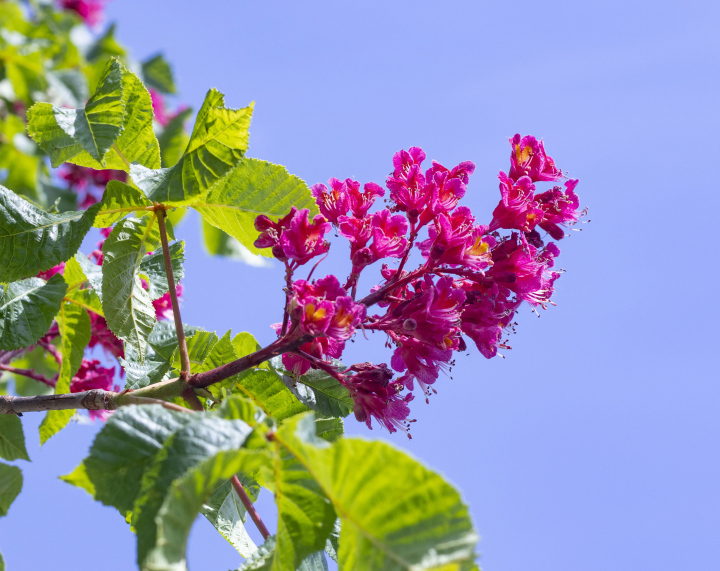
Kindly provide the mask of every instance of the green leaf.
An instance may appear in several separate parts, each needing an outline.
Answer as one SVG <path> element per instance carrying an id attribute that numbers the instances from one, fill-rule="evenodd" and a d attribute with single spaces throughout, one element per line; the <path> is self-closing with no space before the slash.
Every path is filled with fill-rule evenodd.
<path id="1" fill-rule="evenodd" d="M 28 110 L 28 131 L 30 135 L 50 157 L 54 168 L 85 153 L 101 168 L 105 168 L 105 156 L 122 133 L 125 114 L 125 107 L 122 96 L 123 70 L 119 61 L 113 59 L 108 64 L 96 90 L 84 109 L 71 109 L 54 106 L 48 103 L 37 103 Z"/>
<path id="2" fill-rule="evenodd" d="M 182 205 L 195 203 L 214 185 L 239 163 L 248 147 L 248 132 L 253 106 L 236 110 L 226 108 L 224 104 L 224 96 L 212 88 L 208 93 L 196 119 L 195 126 L 188 145 L 178 163 L 172 167 L 156 170 L 135 164 L 129 169 L 132 179 L 151 201 L 164 203 L 170 205 Z"/>
<path id="3" fill-rule="evenodd" d="M 257 547 L 248 534 L 244 525 L 247 519 L 247 512 L 234 489 L 229 481 L 224 481 L 212 494 L 203 506 L 200 511 L 218 531 L 238 552 L 242 557 L 246 558 L 256 551 Z"/>
<path id="4" fill-rule="evenodd" d="M 281 421 L 308 410 L 306 406 L 299 402 L 274 372 L 256 369 L 238 376 L 231 388 L 233 393 L 245 396 L 251 400 L 269 416 Z"/>
<path id="5" fill-rule="evenodd" d="M 205 503 L 219 484 L 239 472 L 252 472 L 267 464 L 267 456 L 264 451 L 241 449 L 243 450 L 221 450 L 191 468 L 181 477 L 171 484 L 156 518 L 157 532 L 152 548 L 142 569 L 155 571 L 166 570 L 180 571 L 186 569 L 185 552 L 187 539 L 192 524 Z M 138 527 L 139 546 L 144 537 Z"/>
<path id="6" fill-rule="evenodd" d="M 112 226 L 117 222 L 134 211 L 154 206 L 138 189 L 116 180 L 110 180 L 106 186 L 101 204 L 93 225 L 97 228 L 106 228 Z"/>
<path id="7" fill-rule="evenodd" d="M 325 547 L 325 551 L 336 563 L 338 560 L 339 545 L 339 541 L 341 530 L 341 521 L 339 517 L 335 523 L 333 529 L 328 538 Z"/>
<path id="8" fill-rule="evenodd" d="M 140 266 L 148 249 L 153 249 L 159 243 L 159 234 L 155 223 L 156 215 L 152 215 L 141 219 L 127 218 L 118 223 L 103 245 L 102 286 L 102 303 L 106 321 L 111 331 L 119 338 L 137 348 L 139 361 L 143 362 L 148 337 L 156 322 L 155 310 L 148 292 L 143 288 L 140 279 Z"/>
<path id="9" fill-rule="evenodd" d="M 18 459 L 30 460 L 26 448 L 24 435 L 20 418 L 11 414 L 0 414 L 0 458 L 12 461 Z"/>
<path id="10" fill-rule="evenodd" d="M 315 436 L 315 423 L 312 415 L 302 415 L 289 420 L 276 433 L 276 440 L 294 454 L 315 479 L 324 493 L 331 501 L 342 522 L 340 541 L 339 568 L 349 570 L 389 570 L 460 569 L 473 568 L 474 548 L 478 539 L 459 493 L 440 476 L 426 468 L 409 456 L 385 443 L 343 438 L 331 445 Z"/>
<path id="11" fill-rule="evenodd" d="M 66 264 L 63 274 L 64 279 L 68 285 L 68 289 L 65 296 L 66 300 L 87 310 L 103 316 L 101 301 L 96 291 L 88 287 L 82 287 L 89 282 L 85 274 L 82 266 L 78 260 L 78 256 L 84 257 L 80 252 L 75 257 L 70 259 Z M 95 266 L 99 274 L 101 270 L 99 266 Z"/>
<path id="12" fill-rule="evenodd" d="M 73 485 L 82 489 L 94 497 L 96 493 L 95 487 L 88 477 L 87 471 L 84 463 L 80 463 L 71 473 L 65 475 L 61 475 L 59 479 L 69 484 Z"/>
<path id="13" fill-rule="evenodd" d="M 2 463 L 0 463 L 0 517 L 7 515 L 10 506 L 22 489 L 23 479 L 21 471 L 19 468 Z"/>
<path id="14" fill-rule="evenodd" d="M 107 31 L 102 35 L 88 51 L 87 58 L 90 61 L 113 56 L 117 56 L 122 57 L 126 55 L 125 49 L 117 43 L 114 35 L 116 27 L 114 23 L 109 26 Z"/>
<path id="15" fill-rule="evenodd" d="M 309 397 L 314 404 L 311 408 L 316 409 L 322 416 L 329 417 L 346 417 L 353 411 L 353 399 L 348 389 L 341 384 L 338 380 L 321 370 L 310 370 L 306 374 L 301 376 L 298 382 L 308 387 L 313 395 L 305 393 L 304 397 Z"/>
<path id="16" fill-rule="evenodd" d="M 46 213 L 6 188 L 0 186 L 0 282 L 10 282 L 33 276 L 71 258 L 75 254 L 92 224 L 99 207 L 94 205 L 86 211 L 51 214 Z"/>
<path id="17" fill-rule="evenodd" d="M 63 304 L 57 317 L 57 321 L 61 339 L 60 348 L 62 359 L 59 375 L 55 388 L 55 394 L 65 394 L 70 393 L 70 386 L 72 379 L 78 371 L 82 363 L 84 351 L 90 340 L 91 334 L 91 322 L 86 310 L 80 307 L 70 304 Z M 46 415 L 39 427 L 40 439 L 40 445 L 44 444 L 48 439 L 65 427 L 74 414 L 75 410 L 50 410 Z"/>
<path id="18" fill-rule="evenodd" d="M 275 536 L 270 535 L 266 540 L 264 544 L 260 546 L 256 552 L 245 561 L 237 571 L 271 571 L 276 547 Z"/>
<path id="19" fill-rule="evenodd" d="M 80 252 L 78 252 L 75 256 L 76 261 L 78 262 L 85 276 L 86 276 L 94 291 L 101 297 L 102 293 L 102 267 L 89 260 L 85 255 Z"/>
<path id="20" fill-rule="evenodd" d="M 155 300 L 161 297 L 169 291 L 169 287 L 164 264 L 164 260 L 162 248 L 160 248 L 148 256 L 143 257 L 141 262 L 139 271 L 141 275 L 147 279 L 148 283 L 148 293 L 151 299 Z M 184 255 L 184 241 L 171 243 L 169 247 L 175 284 L 177 284 L 184 276 L 183 264 L 185 260 Z"/>
<path id="21" fill-rule="evenodd" d="M 236 239 L 210 224 L 203 217 L 202 222 L 202 229 L 205 247 L 209 255 L 225 257 L 256 267 L 269 267 L 272 263 L 263 257 L 253 254 Z"/>
<path id="22" fill-rule="evenodd" d="M 2 553 L 0 553 L 0 571 L 5 571 L 5 566 L 4 561 L 2 555 Z"/>
<path id="23" fill-rule="evenodd" d="M 61 275 L 56 274 L 47 282 L 39 278 L 30 278 L 4 286 L 0 285 L 3 290 L 0 300 L 0 350 L 12 350 L 29 346 L 33 344 L 48 331 L 55 316 L 59 311 L 67 286 Z"/>
<path id="24" fill-rule="evenodd" d="M 111 59 L 107 64 L 96 91 L 83 109 L 70 109 L 54 106 L 48 103 L 37 103 L 28 112 L 28 133 L 50 156 L 52 164 L 56 167 L 63 162 L 70 162 L 82 166 L 97 169 L 120 169 L 128 171 L 130 163 L 135 162 L 151 168 L 160 168 L 160 154 L 159 145 L 153 131 L 153 113 L 150 95 L 138 77 L 130 72 L 116 59 Z"/>
<path id="25" fill-rule="evenodd" d="M 88 481 L 93 485 L 95 499 L 106 505 L 114 507 L 124 516 L 131 509 L 139 492 L 142 476 L 169 437 L 192 421 L 192 415 L 168 410 L 159 405 L 125 406 L 111 416 L 95 439 L 88 456 L 82 463 L 86 472 Z"/>
<path id="26" fill-rule="evenodd" d="M 156 517 L 162 506 L 168 490 L 174 481 L 203 460 L 222 451 L 232 450 L 236 455 L 252 432 L 252 427 L 239 420 L 226 420 L 208 415 L 188 415 L 191 419 L 187 426 L 179 430 L 167 440 L 161 453 L 156 456 L 151 467 L 143 475 L 140 493 L 135 502 L 132 521 L 138 535 L 138 564 L 143 568 L 143 563 L 151 550 L 161 543 L 157 534 L 160 517 Z M 198 514 L 204 501 L 217 486 L 218 481 L 214 481 L 211 488 L 194 511 L 193 518 Z"/>
<path id="27" fill-rule="evenodd" d="M 326 440 L 329 442 L 335 442 L 344 435 L 344 424 L 342 418 L 318 418 L 316 421 L 316 426 L 317 436 Z"/>
<path id="28" fill-rule="evenodd" d="M 218 337 L 214 332 L 200 331 L 196 331 L 192 336 L 186 339 L 186 341 L 190 363 L 190 371 L 193 373 L 204 371 L 203 364 L 214 347 L 218 342 Z M 174 354 L 173 359 L 173 367 L 179 370 L 181 361 L 178 349 Z"/>
<path id="29" fill-rule="evenodd" d="M 192 205 L 208 223 L 224 231 L 236 239 L 252 253 L 271 257 L 269 249 L 259 249 L 253 246 L 258 234 L 254 227 L 254 220 L 260 213 L 275 218 L 287 215 L 293 205 L 299 209 L 308 208 L 312 214 L 317 213 L 315 202 L 306 183 L 294 175 L 290 175 L 284 167 L 256 159 L 245 159 L 223 180 L 210 190 L 206 197 L 194 201 Z"/>
<path id="30" fill-rule="evenodd" d="M 324 553 L 321 551 L 312 554 L 302 561 L 298 567 L 297 571 L 328 571 L 328 568 Z"/>
<path id="31" fill-rule="evenodd" d="M 179 161 L 181 156 L 189 141 L 189 137 L 185 131 L 184 125 L 187 120 L 192 114 L 192 109 L 188 108 L 181 111 L 174 117 L 170 121 L 163 129 L 158 138 L 161 150 L 161 167 L 166 168 L 171 167 Z"/>
<path id="32" fill-rule="evenodd" d="M 312 475 L 298 459 L 285 447 L 276 444 L 275 466 L 276 480 L 275 498 L 278 511 L 278 527 L 276 535 L 276 548 L 272 570 L 277 571 L 295 571 L 304 559 L 315 552 L 323 550 L 337 518 L 333 507 Z"/>
<path id="33" fill-rule="evenodd" d="M 176 92 L 171 67 L 162 55 L 158 54 L 142 63 L 142 72 L 145 83 L 149 86 L 154 88 L 163 93 L 173 94 Z"/>

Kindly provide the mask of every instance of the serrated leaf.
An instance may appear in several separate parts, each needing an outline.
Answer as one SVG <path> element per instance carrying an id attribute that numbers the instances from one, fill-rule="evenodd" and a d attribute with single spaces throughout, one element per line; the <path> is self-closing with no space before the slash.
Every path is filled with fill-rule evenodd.
<path id="1" fill-rule="evenodd" d="M 101 301 L 96 291 L 89 287 L 82 287 L 89 282 L 77 257 L 72 258 L 66 263 L 63 275 L 68 287 L 65 297 L 66 300 L 87 310 L 103 316 Z M 100 267 L 96 266 L 99 274 L 100 272 Z M 78 253 L 78 255 L 83 256 L 82 254 Z"/>
<path id="2" fill-rule="evenodd" d="M 25 441 L 22 425 L 20 418 L 11 414 L 0 414 L 0 458 L 11 461 L 18 459 L 30 460 L 26 450 Z"/>
<path id="3" fill-rule="evenodd" d="M 206 96 L 205 101 L 197 116 L 195 126 L 187 147 L 176 165 L 168 168 L 154 170 L 140 165 L 131 165 L 130 172 L 132 179 L 151 201 L 177 206 L 191 204 L 199 200 L 214 185 L 239 163 L 248 147 L 248 132 L 253 106 L 236 110 L 226 108 L 224 104 L 224 96 L 216 90 L 211 89 Z"/>
<path id="4" fill-rule="evenodd" d="M 342 418 L 318 418 L 316 421 L 316 426 L 317 436 L 329 442 L 335 442 L 344 435 L 344 423 Z"/>
<path id="5" fill-rule="evenodd" d="M 91 334 L 91 322 L 86 310 L 80 307 L 70 304 L 63 304 L 57 317 L 57 321 L 61 339 L 60 346 L 60 351 L 62 358 L 59 375 L 55 388 L 55 394 L 65 394 L 70 393 L 70 386 L 72 379 L 78 371 L 81 365 L 84 351 L 90 340 Z M 48 439 L 65 427 L 74 414 L 75 410 L 50 410 L 39 426 L 40 444 L 44 444 Z"/>
<path id="6" fill-rule="evenodd" d="M 276 548 L 272 567 L 273 571 L 295 571 L 304 559 L 314 553 L 323 550 L 337 518 L 334 508 L 313 476 L 299 460 L 284 446 L 276 445 L 275 464 L 276 484 L 275 497 L 278 513 L 278 526 L 276 536 Z"/>
<path id="7" fill-rule="evenodd" d="M 2 292 L 0 296 L 0 350 L 12 350 L 32 345 L 49 330 L 55 316 L 59 312 L 67 286 L 61 275 L 56 274 L 47 282 L 39 278 L 30 278 L 4 286 L 0 285 Z"/>
<path id="8" fill-rule="evenodd" d="M 208 223 L 222 230 L 237 240 L 252 253 L 271 257 L 269 249 L 258 249 L 253 245 L 259 234 L 254 227 L 254 220 L 260 213 L 275 218 L 287 215 L 293 205 L 299 209 L 308 208 L 312 215 L 318 211 L 315 202 L 306 183 L 294 175 L 290 175 L 284 167 L 256 159 L 244 159 L 227 177 L 210 190 L 204 198 L 196 200 L 192 205 Z"/>
<path id="9" fill-rule="evenodd" d="M 48 214 L 6 188 L 0 186 L 0 282 L 10 282 L 33 276 L 71 258 L 75 254 L 92 224 L 99 207 L 94 205 L 86 211 L 70 212 L 59 214 Z"/>
<path id="10" fill-rule="evenodd" d="M 86 276 L 94 291 L 101 297 L 102 293 L 102 268 L 88 259 L 85 255 L 80 252 L 78 252 L 75 256 L 76 261 L 78 262 L 85 276 Z"/>
<path id="11" fill-rule="evenodd" d="M 110 180 L 106 186 L 100 208 L 93 224 L 97 228 L 106 228 L 112 226 L 118 221 L 136 210 L 153 206 L 138 189 L 116 180 Z"/>
<path id="12" fill-rule="evenodd" d="M 60 480 L 85 490 L 89 494 L 94 497 L 96 492 L 94 486 L 88 477 L 85 465 L 81 463 L 70 473 L 59 477 Z"/>
<path id="13" fill-rule="evenodd" d="M 192 336 L 186 339 L 186 341 L 190 363 L 190 372 L 195 373 L 203 371 L 203 364 L 206 359 L 218 341 L 218 337 L 214 332 L 200 331 L 196 331 Z M 179 350 L 173 354 L 173 366 L 179 370 L 181 366 Z"/>
<path id="14" fill-rule="evenodd" d="M 95 499 L 106 505 L 114 507 L 124 516 L 131 509 L 140 489 L 140 484 L 142 476 L 167 439 L 175 432 L 188 424 L 192 419 L 190 414 L 167 410 L 159 405 L 123 407 L 111 416 L 95 439 L 88 455 L 82 464 L 93 487 Z"/>
<path id="15" fill-rule="evenodd" d="M 69 109 L 44 103 L 35 104 L 28 112 L 28 133 L 50 157 L 55 168 L 65 161 L 95 169 L 119 169 L 128 171 L 130 163 L 135 162 L 151 168 L 160 168 L 160 154 L 159 145 L 153 131 L 153 113 L 150 95 L 138 77 L 130 72 L 116 59 L 111 59 L 105 68 L 97 88 L 84 109 Z"/>
<path id="16" fill-rule="evenodd" d="M 154 384 L 170 378 L 171 365 L 165 359 L 154 359 L 155 355 L 147 355 L 146 360 L 142 363 L 132 360 L 128 360 L 121 358 L 119 360 L 126 374 L 126 384 L 123 390 L 134 390 Z"/>
<path id="17" fill-rule="evenodd" d="M 270 261 L 260 256 L 253 254 L 236 239 L 217 228 L 209 223 L 203 218 L 202 221 L 202 229 L 205 248 L 210 255 L 224 257 L 244 263 L 254 267 L 268 267 L 272 265 Z"/>
<path id="18" fill-rule="evenodd" d="M 73 161 L 84 154 L 94 160 L 95 168 L 105 168 L 105 156 L 121 134 L 126 111 L 122 96 L 123 70 L 119 60 L 112 59 L 106 67 L 95 92 L 88 101 L 85 109 L 72 109 L 54 106 L 48 103 L 37 103 L 28 110 L 28 133 L 50 157 L 53 167 L 57 167 L 64 162 Z"/>
<path id="19" fill-rule="evenodd" d="M 22 489 L 23 479 L 21 470 L 19 468 L 2 463 L 0 463 L 0 517 L 7 515 L 10 506 Z"/>
<path id="20" fill-rule="evenodd" d="M 175 87 L 173 77 L 172 70 L 169 64 L 165 59 L 160 53 L 142 63 L 142 72 L 144 81 L 147 85 L 156 89 L 161 92 L 171 94 L 175 93 Z"/>
<path id="21" fill-rule="evenodd" d="M 324 553 L 322 551 L 311 554 L 299 564 L 297 571 L 328 571 L 328 568 Z"/>
<path id="22" fill-rule="evenodd" d="M 333 529 L 330 534 L 327 540 L 325 548 L 325 552 L 336 562 L 338 561 L 339 541 L 341 529 L 341 521 L 339 517 L 335 523 Z"/>
<path id="23" fill-rule="evenodd" d="M 169 287 L 164 264 L 164 259 L 162 247 L 149 255 L 142 258 L 139 271 L 141 275 L 147 278 L 148 284 L 148 293 L 151 299 L 155 300 L 161 297 L 169 291 Z M 184 277 L 183 264 L 185 260 L 184 255 L 184 241 L 171 243 L 169 247 L 175 285 Z"/>
<path id="24" fill-rule="evenodd" d="M 299 402 L 274 372 L 263 370 L 250 370 L 247 374 L 239 375 L 237 379 L 232 386 L 232 392 L 246 397 L 251 400 L 269 416 L 281 421 L 308 410 L 306 406 Z"/>
<path id="25" fill-rule="evenodd" d="M 189 141 L 189 137 L 185 131 L 184 125 L 187 120 L 192 114 L 192 109 L 188 108 L 179 112 L 169 122 L 158 136 L 161 152 L 161 163 L 162 168 L 166 168 L 171 167 L 178 162 Z"/>
<path id="26" fill-rule="evenodd" d="M 246 558 L 256 551 L 257 547 L 247 532 L 244 525 L 247 519 L 247 512 L 234 489 L 229 481 L 224 481 L 212 494 L 202 507 L 201 512 L 218 531 L 238 552 L 242 557 Z"/>
<path id="27" fill-rule="evenodd" d="M 310 370 L 306 374 L 301 376 L 298 382 L 303 384 L 310 388 L 314 396 L 314 401 L 318 411 L 322 416 L 329 417 L 346 417 L 353 411 L 353 400 L 349 390 L 345 387 L 336 379 L 321 370 Z"/>
<path id="28" fill-rule="evenodd" d="M 309 413 L 289 420 L 276 433 L 275 440 L 293 453 L 314 477 L 327 497 L 331 500 L 342 521 L 340 540 L 339 568 L 349 570 L 419 570 L 439 568 L 471 568 L 474 564 L 474 548 L 478 539 L 459 493 L 442 478 L 407 455 L 385 443 L 344 438 L 331 445 L 316 437 L 314 417 Z"/>
<path id="29" fill-rule="evenodd" d="M 259 546 L 258 550 L 241 565 L 237 571 L 270 571 L 272 567 L 276 544 L 275 536 L 270 536 L 268 537 L 263 545 Z"/>
<path id="30" fill-rule="evenodd" d="M 241 449 L 243 450 L 221 450 L 210 456 L 191 468 L 170 486 L 157 516 L 157 537 L 142 569 L 155 571 L 166 570 L 180 571 L 186 569 L 185 548 L 191 526 L 206 501 L 218 484 L 239 472 L 252 472 L 267 464 L 267 456 L 264 451 Z"/>
<path id="31" fill-rule="evenodd" d="M 169 438 L 163 447 L 162 452 L 155 457 L 151 466 L 143 475 L 140 493 L 136 498 L 132 521 L 138 535 L 138 564 L 145 569 L 144 563 L 149 554 L 160 542 L 157 533 L 161 518 L 157 517 L 173 481 L 205 459 L 223 451 L 232 450 L 235 455 L 253 431 L 250 426 L 239 420 L 226 420 L 208 415 L 188 415 L 190 419 L 188 425 L 178 431 Z M 193 515 L 193 519 L 199 512 L 202 504 L 219 482 L 215 481 L 205 497 L 203 497 Z"/>
<path id="32" fill-rule="evenodd" d="M 137 348 L 139 361 L 143 362 L 148 337 L 156 322 L 155 310 L 148 292 L 142 286 L 139 273 L 141 263 L 148 249 L 155 249 L 160 239 L 155 221 L 157 215 L 153 215 L 142 219 L 128 218 L 118 223 L 103 245 L 102 285 L 102 303 L 106 321 L 111 331 L 119 338 Z"/>

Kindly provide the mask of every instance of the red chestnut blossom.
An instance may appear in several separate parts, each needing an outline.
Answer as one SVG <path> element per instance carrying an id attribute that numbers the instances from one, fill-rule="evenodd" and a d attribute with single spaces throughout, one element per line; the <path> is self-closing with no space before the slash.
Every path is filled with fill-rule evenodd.
<path id="1" fill-rule="evenodd" d="M 161 93 L 154 89 L 150 88 L 149 92 L 151 99 L 154 117 L 155 119 L 161 126 L 166 127 L 172 118 L 172 117 L 167 111 L 163 97 Z"/>
<path id="2" fill-rule="evenodd" d="M 564 238 L 564 232 L 561 227 L 578 220 L 579 200 L 574 190 L 579 181 L 577 180 L 569 180 L 565 182 L 565 192 L 558 186 L 535 197 L 539 205 L 543 212 L 542 220 L 539 224 L 541 228 L 548 232 L 553 239 L 558 240 Z"/>
<path id="3" fill-rule="evenodd" d="M 38 277 L 47 281 L 55 274 L 63 274 L 65 266 L 65 262 L 61 262 L 61 263 L 47 270 L 42 271 L 37 274 L 37 278 Z"/>
<path id="4" fill-rule="evenodd" d="M 107 354 L 111 354 L 116 358 L 124 357 L 123 343 L 110 331 L 104 318 L 90 311 L 91 327 L 91 338 L 88 347 L 92 348 L 99 344 Z"/>
<path id="5" fill-rule="evenodd" d="M 559 180 L 562 176 L 562 172 L 556 168 L 553 159 L 546 155 L 543 143 L 532 136 L 527 136 L 521 137 L 518 133 L 515 136 L 509 139 L 512 147 L 511 158 L 511 165 L 509 177 L 516 181 L 523 176 L 529 176 L 533 182 L 540 181 L 554 181 Z"/>
<path id="6" fill-rule="evenodd" d="M 71 10 L 77 13 L 89 26 L 93 26 L 100 22 L 103 16 L 102 12 L 104 8 L 104 0 L 60 0 L 60 4 L 63 9 Z"/>
<path id="7" fill-rule="evenodd" d="M 323 184 L 316 184 L 311 187 L 311 192 L 315 199 L 321 214 L 327 218 L 327 220 L 333 224 L 338 224 L 338 218 L 347 214 L 350 207 L 350 202 L 348 194 L 348 182 L 353 182 L 349 179 L 344 182 L 332 177 L 328 182 L 330 186 L 330 190 Z"/>
<path id="8" fill-rule="evenodd" d="M 66 163 L 59 168 L 59 174 L 61 178 L 67 182 L 70 189 L 78 194 L 80 200 L 78 206 L 83 209 L 88 208 L 101 200 L 105 187 L 110 180 L 115 180 L 126 181 L 127 177 L 125 171 L 115 170 L 97 170 L 87 167 L 83 167 L 68 163 Z"/>
<path id="9" fill-rule="evenodd" d="M 292 211 L 276 223 L 263 215 L 256 219 L 257 247 L 272 247 L 274 256 L 285 263 L 289 295 L 282 326 L 278 325 L 279 336 L 291 341 L 303 335 L 314 337 L 296 352 L 282 355 L 284 366 L 299 377 L 312 368 L 322 369 L 347 387 L 353 397 L 355 418 L 371 427 L 372 417 L 391 432 L 408 429 L 409 406 L 416 381 L 427 396 L 440 373 L 453 366 L 453 351 L 467 351 L 467 336 L 487 359 L 495 356 L 500 348 L 509 349 L 502 336 L 515 327 L 513 319 L 522 303 L 545 308 L 550 301 L 559 272 L 551 270 L 560 252 L 554 242 L 545 243 L 537 228 L 545 229 L 553 240 L 563 238 L 562 226 L 577 222 L 579 201 L 575 193 L 576 179 L 536 195 L 536 182 L 560 180 L 562 173 L 545 153 L 542 141 L 517 135 L 511 139 L 513 149 L 509 174 L 499 173 L 501 198 L 488 225 L 478 224 L 469 208 L 459 205 L 476 166 L 469 160 L 449 169 L 434 161 L 424 174 L 421 169 L 426 154 L 418 147 L 400 151 L 393 156 L 393 171 L 386 181 L 392 207 L 369 213 L 374 201 L 385 192 L 377 184 L 367 182 L 361 194 L 359 181 L 330 179 L 331 190 L 316 184 L 312 190 L 322 214 L 310 223 L 307 211 Z M 349 240 L 351 271 L 343 288 L 335 275 L 312 281 L 292 278 L 298 266 L 329 249 L 323 238 L 330 225 L 328 220 L 337 226 L 340 235 Z M 390 366 L 402 376 L 396 377 L 388 365 L 357 364 L 342 372 L 329 358 L 341 358 L 346 342 L 360 326 L 366 331 L 386 333 L 386 347 L 394 347 Z M 380 284 L 366 284 L 371 294 L 355 301 L 362 270 L 376 260 L 388 257 L 400 258 L 398 269 L 382 265 Z M 413 269 L 406 269 L 415 242 L 426 262 Z M 380 313 L 368 315 L 365 308 L 377 305 Z M 427 225 L 427 239 L 420 239 L 419 233 Z M 500 229 L 516 231 L 502 236 Z"/>
<path id="10" fill-rule="evenodd" d="M 170 293 L 168 292 L 161 297 L 152 301 L 156 314 L 156 318 L 159 319 L 169 320 L 173 319 L 173 311 Z M 176 293 L 178 298 L 182 296 L 183 291 L 183 287 L 179 282 L 176 286 Z"/>

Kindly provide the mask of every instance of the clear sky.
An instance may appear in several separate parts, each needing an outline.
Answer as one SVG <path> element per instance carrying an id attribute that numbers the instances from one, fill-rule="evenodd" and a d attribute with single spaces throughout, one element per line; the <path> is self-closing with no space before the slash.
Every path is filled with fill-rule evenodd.
<path id="1" fill-rule="evenodd" d="M 477 351 L 459 358 L 450 378 L 440 378 L 429 406 L 418 398 L 413 404 L 413 441 L 347 420 L 347 432 L 388 439 L 445 475 L 464 493 L 480 535 L 480 565 L 487 571 L 720 570 L 720 395 L 718 309 L 717 189 L 720 68 L 719 3 L 710 1 L 500 2 L 330 2 L 116 0 L 108 5 L 109 19 L 119 22 L 118 35 L 139 60 L 162 50 L 174 65 L 183 101 L 197 109 L 209 87 L 219 87 L 234 108 L 256 101 L 249 155 L 279 163 L 311 184 L 336 177 L 383 183 L 396 150 L 416 145 L 447 166 L 469 159 L 477 164 L 465 201 L 479 219 L 488 221 L 499 196 L 496 173 L 509 167 L 508 137 L 517 132 L 541 137 L 558 166 L 580 181 L 578 192 L 593 221 L 561 243 L 559 265 L 568 271 L 557 283 L 556 303 L 538 318 L 524 307 L 506 359 L 485 360 Z M 35 418 L 24 417 L 33 464 L 25 465 L 26 487 L 7 518 L 0 519 L 0 545 L 10 569 L 126 570 L 134 566 L 135 539 L 117 513 L 56 479 L 83 458 L 98 426 L 73 425 L 38 451 Z M 197 219 L 189 217 L 176 232 L 188 242 L 183 317 L 186 322 L 220 332 L 246 330 L 269 342 L 282 305 L 280 266 L 262 270 L 207 257 L 199 244 Z M 191 536 L 189 555 L 193 569 L 235 569 L 241 559 L 206 523 L 199 520 Z M 351 349 L 355 360 L 389 361 L 388 351 L 361 338 Z M 323 272 L 346 272 L 341 247 Z"/>

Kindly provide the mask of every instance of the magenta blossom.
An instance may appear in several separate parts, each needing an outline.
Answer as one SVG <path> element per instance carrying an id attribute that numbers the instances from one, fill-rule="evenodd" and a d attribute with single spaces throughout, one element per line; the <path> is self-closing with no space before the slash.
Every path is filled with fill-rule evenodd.
<path id="1" fill-rule="evenodd" d="M 58 274 L 62 275 L 64 271 L 65 267 L 65 262 L 61 262 L 61 263 L 47 270 L 41 271 L 36 276 L 47 281 L 54 275 Z"/>
<path id="2" fill-rule="evenodd" d="M 406 236 L 408 229 L 408 223 L 405 217 L 400 214 L 392 215 L 388 209 L 384 209 L 372 215 L 372 229 L 373 241 L 370 247 L 375 259 L 387 257 L 402 257 L 406 250 L 407 246 L 407 241 Z"/>
<path id="3" fill-rule="evenodd" d="M 565 188 L 564 192 L 560 187 L 555 187 L 535 197 L 539 205 L 543 212 L 542 220 L 539 225 L 543 229 L 548 232 L 553 239 L 560 240 L 565 236 L 561 226 L 574 223 L 578 220 L 579 199 L 574 190 L 579 181 L 577 180 L 569 180 L 565 182 Z"/>
<path id="4" fill-rule="evenodd" d="M 348 187 L 348 182 L 353 182 L 349 179 L 344 182 L 332 177 L 328 182 L 330 186 L 330 190 L 323 184 L 316 184 L 311 187 L 311 192 L 321 213 L 327 220 L 333 224 L 338 224 L 338 218 L 347 214 L 350 206 Z"/>
<path id="5" fill-rule="evenodd" d="M 174 317 L 170 292 L 166 292 L 162 297 L 152 301 L 155 310 L 157 319 L 172 320 Z M 183 291 L 183 287 L 179 282 L 176 286 L 176 293 L 178 298 L 182 296 Z"/>
<path id="6" fill-rule="evenodd" d="M 344 342 L 327 337 L 316 337 L 311 341 L 300 346 L 299 349 L 310 356 L 320 359 L 324 359 L 328 357 L 335 358 L 340 358 L 344 349 Z M 282 361 L 285 368 L 296 376 L 301 376 L 314 366 L 307 360 L 293 353 L 284 353 L 282 356 Z"/>
<path id="7" fill-rule="evenodd" d="M 523 176 L 528 176 L 533 182 L 542 181 L 556 181 L 562 177 L 562 172 L 556 167 L 552 158 L 546 155 L 543 143 L 532 136 L 522 137 L 518 134 L 509 139 L 512 147 L 511 158 L 511 166 L 509 177 L 516 181 Z"/>
<path id="8" fill-rule="evenodd" d="M 377 198 L 384 196 L 385 191 L 377 184 L 371 182 L 364 185 L 364 193 L 359 192 L 359 184 L 355 185 L 348 185 L 348 193 L 351 211 L 354 217 L 361 219 L 365 217 Z"/>
<path id="9" fill-rule="evenodd" d="M 523 176 L 516 180 L 507 176 L 503 171 L 499 173 L 501 200 L 493 213 L 493 219 L 488 227 L 492 231 L 500 228 L 520 230 L 524 232 L 530 232 L 542 220 L 543 211 L 534 199 L 535 186 L 529 176 Z"/>
<path id="10" fill-rule="evenodd" d="M 60 6 L 64 9 L 74 11 L 90 26 L 94 26 L 100 22 L 103 16 L 102 12 L 104 8 L 104 0 L 60 0 Z"/>
<path id="11" fill-rule="evenodd" d="M 88 347 L 92 348 L 98 345 L 102 347 L 106 354 L 110 354 L 117 358 L 124 357 L 123 343 L 110 331 L 104 318 L 94 312 L 90 312 L 91 326 L 91 336 Z"/>
<path id="12" fill-rule="evenodd" d="M 291 313 L 292 318 L 299 319 L 300 326 L 303 331 L 314 336 L 323 335 L 342 341 L 351 337 L 356 327 L 365 317 L 366 308 L 363 304 L 355 303 L 341 286 L 335 276 L 330 275 L 312 283 L 302 280 L 298 280 L 293 284 L 294 295 L 291 304 L 294 308 Z"/>

